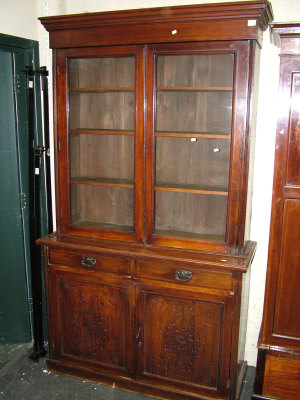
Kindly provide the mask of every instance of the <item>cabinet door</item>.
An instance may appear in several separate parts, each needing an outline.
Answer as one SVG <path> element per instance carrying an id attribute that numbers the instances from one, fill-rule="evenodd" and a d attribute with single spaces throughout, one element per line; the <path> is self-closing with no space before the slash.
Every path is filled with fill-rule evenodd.
<path id="1" fill-rule="evenodd" d="M 148 221 L 147 235 L 149 242 L 174 245 L 182 247 L 192 246 L 199 247 L 199 242 L 213 242 L 216 250 L 221 250 L 224 243 L 230 245 L 237 241 L 237 230 L 243 235 L 243 227 L 235 228 L 240 223 L 238 213 L 245 213 L 241 206 L 238 211 L 239 196 L 247 190 L 246 181 L 240 174 L 244 167 L 242 160 L 246 156 L 245 149 L 247 132 L 245 118 L 248 71 L 247 44 L 212 44 L 154 46 L 149 49 L 148 57 L 149 73 L 153 78 L 148 84 L 148 93 L 154 93 L 153 103 L 148 105 L 148 111 L 153 115 L 148 126 L 148 145 L 151 161 L 148 159 L 148 197 L 148 215 L 152 215 L 152 221 Z M 239 164 L 233 164 L 239 159 Z"/>
<path id="2" fill-rule="evenodd" d="M 139 324 L 136 334 L 139 360 L 138 377 L 150 383 L 157 381 L 163 382 L 165 387 L 171 389 L 177 388 L 191 392 L 211 394 L 227 395 L 227 386 L 229 378 L 229 366 L 230 360 L 232 313 L 233 299 L 224 297 L 193 292 L 184 292 L 179 290 L 141 286 L 139 290 L 139 314 L 138 318 Z"/>
<path id="3" fill-rule="evenodd" d="M 61 231 L 125 240 L 140 239 L 142 222 L 141 218 L 143 174 L 143 141 L 143 109 L 142 105 L 143 89 L 143 61 L 141 57 L 141 49 L 133 47 L 124 48 L 86 49 L 62 50 L 57 52 L 57 63 L 58 123 L 57 130 L 58 136 L 59 200 L 61 211 Z"/>
<path id="4" fill-rule="evenodd" d="M 122 374 L 130 373 L 130 367 L 127 361 L 126 342 L 130 328 L 127 323 L 130 318 L 126 304 L 128 304 L 128 288 L 126 284 L 113 278 L 110 283 L 105 283 L 105 278 L 101 279 L 52 268 L 48 273 L 49 279 L 48 288 L 51 288 L 51 294 L 49 310 L 50 352 L 50 359 L 64 361 L 65 365 L 75 365 L 98 371 L 113 371 L 118 370 Z"/>

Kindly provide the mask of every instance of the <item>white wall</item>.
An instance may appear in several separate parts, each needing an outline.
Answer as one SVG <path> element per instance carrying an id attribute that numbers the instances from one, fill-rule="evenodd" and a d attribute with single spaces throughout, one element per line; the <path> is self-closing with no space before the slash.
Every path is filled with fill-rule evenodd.
<path id="1" fill-rule="evenodd" d="M 37 15 L 37 4 L 39 0 L 0 0 L 0 33 L 16 36 L 18 36 L 29 39 L 38 40 L 39 36 L 38 32 Z"/>
<path id="2" fill-rule="evenodd" d="M 256 347 L 261 321 L 267 260 L 272 184 L 276 115 L 279 59 L 278 54 L 278 49 L 270 43 L 268 31 L 264 35 L 264 42 L 261 57 L 260 84 L 259 94 L 254 177 L 252 222 L 251 227 L 251 239 L 258 242 L 257 252 L 253 261 L 246 347 L 246 358 L 250 365 L 256 365 Z M 47 35 L 37 20 L 37 16 L 123 9 L 203 3 L 221 2 L 218 0 L 134 0 L 89 0 L 2 0 L 0 6 L 0 32 L 40 40 L 40 52 L 41 64 L 51 68 L 51 54 L 48 48 Z M 275 21 L 290 22 L 296 20 L 300 21 L 300 0 L 271 0 L 274 12 Z"/>

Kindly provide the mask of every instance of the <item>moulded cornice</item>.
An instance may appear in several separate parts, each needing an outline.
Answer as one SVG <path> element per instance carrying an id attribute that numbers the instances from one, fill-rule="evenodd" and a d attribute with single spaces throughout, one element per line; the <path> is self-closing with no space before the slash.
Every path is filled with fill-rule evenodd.
<path id="1" fill-rule="evenodd" d="M 192 22 L 244 19 L 256 20 L 262 30 L 266 30 L 273 17 L 272 5 L 266 0 L 254 1 L 230 2 L 222 3 L 204 4 L 185 6 L 178 6 L 155 8 L 148 8 L 129 10 L 77 14 L 47 17 L 43 17 L 39 18 L 41 22 L 49 32 L 57 30 L 72 29 L 79 27 L 82 28 L 105 27 L 117 25 L 130 25 L 134 23 L 141 25 L 157 23 Z"/>

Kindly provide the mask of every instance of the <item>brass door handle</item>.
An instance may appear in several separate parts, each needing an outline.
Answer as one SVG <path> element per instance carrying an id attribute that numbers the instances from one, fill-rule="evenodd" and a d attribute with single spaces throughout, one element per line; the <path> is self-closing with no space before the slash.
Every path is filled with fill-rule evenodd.
<path id="1" fill-rule="evenodd" d="M 192 272 L 187 270 L 176 270 L 175 273 L 175 279 L 177 280 L 184 281 L 184 282 L 188 281 L 192 279 Z"/>
<path id="2" fill-rule="evenodd" d="M 97 261 L 94 257 L 87 256 L 83 256 L 81 259 L 81 264 L 84 266 L 89 266 L 87 267 L 95 266 Z"/>

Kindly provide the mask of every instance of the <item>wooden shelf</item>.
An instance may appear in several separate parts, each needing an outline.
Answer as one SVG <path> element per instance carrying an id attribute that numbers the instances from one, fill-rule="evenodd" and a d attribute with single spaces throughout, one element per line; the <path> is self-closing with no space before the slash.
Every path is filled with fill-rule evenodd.
<path id="1" fill-rule="evenodd" d="M 94 87 L 76 88 L 72 87 L 68 89 L 70 90 L 68 91 L 75 93 L 88 93 L 107 92 L 134 92 L 136 88 L 132 87 Z"/>
<path id="2" fill-rule="evenodd" d="M 126 232 L 132 232 L 134 231 L 133 226 L 123 225 L 112 224 L 101 222 L 89 221 L 85 221 L 81 220 L 72 223 L 72 226 L 85 227 L 98 229 L 102 229 Z"/>
<path id="3" fill-rule="evenodd" d="M 224 196 L 228 196 L 228 190 L 225 189 L 227 188 L 223 188 L 217 187 L 218 188 L 196 185 L 189 185 L 170 183 L 160 183 L 160 182 L 155 185 L 154 189 L 157 191 L 163 191 L 180 192 L 187 193 L 202 194 L 211 195 Z"/>
<path id="4" fill-rule="evenodd" d="M 218 87 L 210 86 L 198 86 L 200 87 L 192 86 L 157 86 L 156 89 L 158 91 L 195 91 L 208 92 L 227 91 L 231 91 L 233 90 L 232 86 L 216 86 Z"/>
<path id="5" fill-rule="evenodd" d="M 200 132 L 196 133 L 190 132 L 166 132 L 159 131 L 155 132 L 155 137 L 170 137 L 187 138 L 191 138 L 212 139 L 221 139 L 230 140 L 231 138 L 231 134 L 225 133 L 218 133 L 206 132 L 202 133 Z"/>
<path id="6" fill-rule="evenodd" d="M 75 177 L 71 178 L 70 183 L 73 184 L 83 184 L 87 185 L 104 186 L 116 187 L 131 188 L 131 189 L 134 187 L 133 180 L 126 179 L 110 178 L 97 177 L 83 176 L 78 176 L 80 177 Z"/>
<path id="7" fill-rule="evenodd" d="M 134 135 L 134 131 L 124 130 L 111 130 L 101 129 L 77 128 L 79 129 L 74 129 L 70 130 L 70 134 L 89 134 L 108 135 L 121 135 L 132 136 Z"/>
<path id="8" fill-rule="evenodd" d="M 224 236 L 218 235 L 210 235 L 197 233 L 181 231 L 167 230 L 155 230 L 153 235 L 162 236 L 166 236 L 179 238 L 197 240 L 207 241 L 220 242 L 224 242 Z"/>

